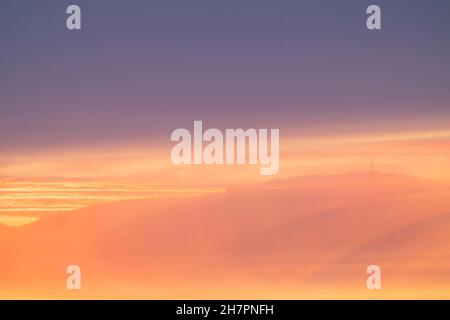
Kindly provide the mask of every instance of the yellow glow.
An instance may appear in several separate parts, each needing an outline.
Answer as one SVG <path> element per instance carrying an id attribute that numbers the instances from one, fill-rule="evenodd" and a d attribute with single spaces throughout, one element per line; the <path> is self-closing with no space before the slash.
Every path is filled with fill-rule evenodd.
<path id="1" fill-rule="evenodd" d="M 18 216 L 0 215 L 0 224 L 1 224 L 14 227 L 21 226 L 32 223 L 38 220 L 38 218 L 36 217 Z"/>

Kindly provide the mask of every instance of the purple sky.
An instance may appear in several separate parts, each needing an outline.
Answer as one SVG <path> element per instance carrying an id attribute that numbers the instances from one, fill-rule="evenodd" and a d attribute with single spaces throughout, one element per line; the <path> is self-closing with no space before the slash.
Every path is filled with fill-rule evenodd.
<path id="1" fill-rule="evenodd" d="M 398 0 L 394 1 L 328 0 L 217 0 L 165 0 L 119 1 L 3 0 L 0 5 L 0 148 L 62 146 L 87 142 L 123 139 L 168 139 L 173 128 L 191 127 L 194 119 L 203 120 L 209 127 L 263 127 L 282 128 L 289 125 L 305 125 L 391 119 L 450 116 L 450 2 L 446 0 Z M 65 26 L 65 8 L 74 2 L 82 8 L 82 31 L 68 31 Z M 368 31 L 365 26 L 365 9 L 371 3 L 382 7 L 382 31 Z"/>

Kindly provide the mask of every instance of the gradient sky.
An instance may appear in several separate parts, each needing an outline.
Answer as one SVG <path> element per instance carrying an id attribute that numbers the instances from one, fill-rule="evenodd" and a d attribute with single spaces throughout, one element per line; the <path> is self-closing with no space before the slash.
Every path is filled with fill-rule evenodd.
<path id="1" fill-rule="evenodd" d="M 184 298 L 329 298 L 450 297 L 450 240 L 450 0 L 62 0 L 0 0 L 0 262 L 0 298 L 106 298 L 121 297 Z M 212 166 L 176 165 L 170 161 L 171 131 L 177 128 L 192 128 L 194 120 L 202 120 L 205 128 L 280 128 L 280 172 L 275 176 L 260 176 L 260 165 Z M 367 264 L 383 266 L 383 295 L 369 294 L 365 285 Z M 64 286 L 67 264 L 77 264 L 83 268 L 83 292 L 76 296 Z M 66 30 L 66 6 L 76 3 L 82 7 L 82 31 Z M 369 31 L 366 27 L 366 8 L 373 3 L 382 7 L 382 31 Z"/>
<path id="2" fill-rule="evenodd" d="M 447 37 L 450 26 L 450 4 L 449 0 L 343 1 L 234 0 L 220 1 L 203 0 L 117 1 L 43 1 L 3 0 L 0 12 L 0 150 L 12 148 L 41 148 L 107 141 L 135 139 L 167 139 L 174 128 L 183 127 L 191 128 L 193 119 L 203 120 L 209 127 L 279 127 L 334 123 L 414 119 L 425 117 L 445 117 L 450 115 L 450 44 Z M 82 11 L 82 31 L 68 31 L 65 26 L 65 8 L 72 3 L 80 4 Z M 374 3 L 381 5 L 383 30 L 374 32 L 365 29 L 366 7 Z"/>

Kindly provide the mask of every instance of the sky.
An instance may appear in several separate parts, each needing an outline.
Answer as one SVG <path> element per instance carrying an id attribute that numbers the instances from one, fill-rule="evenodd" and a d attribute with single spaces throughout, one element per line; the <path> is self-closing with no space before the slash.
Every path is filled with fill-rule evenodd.
<path id="1" fill-rule="evenodd" d="M 0 0 L 0 298 L 116 298 L 264 298 L 393 298 L 449 298 L 450 190 L 450 1 L 444 0 L 86 0 Z M 194 120 L 201 120 L 205 128 L 280 129 L 279 172 L 274 176 L 260 176 L 260 165 L 175 165 L 171 160 L 172 130 L 185 127 L 192 132 Z M 79 264 L 86 278 L 80 295 L 65 286 L 67 264 Z M 375 262 L 383 268 L 383 292 L 367 291 L 365 267 Z M 81 7 L 82 31 L 66 30 L 66 8 L 73 3 Z M 366 8 L 374 3 L 381 7 L 382 30 L 371 31 L 366 28 Z"/>
<path id="2" fill-rule="evenodd" d="M 273 0 L 181 1 L 49 1 L 2 1 L 0 13 L 0 192 L 0 213 L 14 225 L 21 214 L 27 222 L 44 213 L 79 209 L 99 202 L 224 191 L 228 186 L 265 181 L 273 178 L 312 175 L 342 174 L 358 171 L 375 170 L 450 182 L 450 147 L 450 44 L 447 37 L 450 26 L 450 4 L 446 1 L 376 1 L 382 11 L 382 30 L 371 31 L 366 28 L 366 9 L 373 1 L 303 1 Z M 261 177 L 258 173 L 260 166 L 175 166 L 170 159 L 172 130 L 179 128 L 193 129 L 193 120 L 202 120 L 205 128 L 280 128 L 280 169 L 276 177 Z M 82 31 L 69 31 L 66 27 L 66 7 L 73 3 L 80 5 Z"/>
<path id="3" fill-rule="evenodd" d="M 168 141 L 172 129 L 183 127 L 191 128 L 194 120 L 203 120 L 206 126 L 221 128 L 253 127 L 282 128 L 328 125 L 350 126 L 356 123 L 411 121 L 418 123 L 425 118 L 432 122 L 450 116 L 450 68 L 448 32 L 450 28 L 450 3 L 444 0 L 428 1 L 311 1 L 264 0 L 192 1 L 75 1 L 82 9 L 82 31 L 68 31 L 65 26 L 65 8 L 74 1 L 44 1 L 35 2 L 4 0 L 0 12 L 0 150 L 32 149 L 63 148 L 97 142 L 103 144 L 132 141 Z M 373 2 L 381 6 L 382 12 L 382 31 L 368 31 L 365 25 L 366 7 Z"/>

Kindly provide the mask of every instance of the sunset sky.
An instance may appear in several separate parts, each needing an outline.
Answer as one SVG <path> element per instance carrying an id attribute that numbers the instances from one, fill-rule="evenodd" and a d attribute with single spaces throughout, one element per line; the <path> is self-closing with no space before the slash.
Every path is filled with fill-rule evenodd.
<path id="1" fill-rule="evenodd" d="M 222 2 L 197 1 L 134 1 L 126 5 L 121 1 L 109 1 L 106 9 L 103 2 L 79 1 L 82 12 L 82 32 L 70 32 L 64 28 L 66 1 L 43 1 L 32 3 L 21 1 L 4 1 L 0 15 L 0 86 L 2 91 L 0 98 L 0 179 L 45 182 L 50 179 L 133 180 L 138 176 L 152 178 L 152 184 L 192 186 L 193 181 L 222 186 L 230 181 L 261 180 L 254 172 L 229 175 L 230 169 L 220 168 L 214 171 L 226 171 L 211 181 L 197 178 L 199 168 L 175 169 L 169 161 L 170 133 L 175 128 L 192 128 L 193 120 L 202 120 L 208 128 L 281 128 L 281 176 L 367 170 L 373 165 L 379 169 L 447 180 L 450 107 L 450 81 L 449 6 L 448 1 L 435 1 L 431 7 L 426 1 L 378 1 L 383 10 L 383 29 L 379 32 L 367 32 L 364 11 L 369 1 L 231 1 Z M 197 173 L 194 179 L 184 179 L 193 170 Z"/>
<path id="2" fill-rule="evenodd" d="M 378 32 L 367 32 L 365 10 L 371 1 L 257 1 L 174 1 L 107 1 L 77 1 L 82 9 L 82 31 L 70 32 L 65 27 L 65 9 L 70 1 L 45 1 L 33 2 L 7 0 L 3 2 L 0 17 L 0 88 L 0 150 L 20 149 L 42 151 L 50 147 L 63 148 L 97 142 L 104 144 L 126 142 L 132 140 L 166 142 L 173 128 L 191 127 L 193 120 L 202 120 L 213 128 L 281 128 L 341 124 L 349 129 L 357 122 L 409 120 L 419 123 L 422 118 L 440 119 L 449 116 L 450 46 L 448 39 L 450 4 L 445 0 L 437 0 L 431 5 L 426 1 L 376 1 L 383 9 L 383 29 Z"/>
<path id="3" fill-rule="evenodd" d="M 428 208 L 435 213 L 448 210 L 445 197 L 450 180 L 450 3 L 446 0 L 357 1 L 353 0 L 230 0 L 222 1 L 200 0 L 67 1 L 53 0 L 29 1 L 3 0 L 0 6 L 0 227 L 27 228 L 53 216 L 101 211 L 101 205 L 126 201 L 170 201 L 174 196 L 189 204 L 192 199 L 215 199 L 236 188 L 252 188 L 295 177 L 316 177 L 322 187 L 322 177 L 337 177 L 330 190 L 317 191 L 318 197 L 326 197 L 340 191 L 342 176 L 366 172 L 387 174 L 403 188 L 407 185 L 400 176 L 420 178 L 423 184 L 438 183 L 442 194 L 428 190 L 418 219 L 427 218 Z M 177 128 L 193 130 L 193 120 L 201 120 L 206 128 L 280 128 L 280 169 L 277 176 L 260 177 L 259 166 L 174 166 L 170 159 L 170 133 Z M 75 1 L 82 9 L 82 31 L 70 31 L 65 28 L 66 8 Z M 366 7 L 374 2 L 382 8 L 382 30 L 370 32 L 366 27 Z M 402 216 L 408 209 L 405 199 L 400 197 L 393 212 L 402 217 L 392 228 L 420 222 Z M 273 215 L 284 209 L 293 217 L 298 213 L 274 199 Z M 371 206 L 370 189 L 362 196 Z M 255 204 L 246 204 L 239 208 L 251 211 Z M 320 223 L 312 237 L 323 231 Z M 389 186 L 395 182 L 382 180 L 381 185 Z M 11 290 L 21 296 L 22 292 L 13 285 Z M 128 211 L 119 206 L 114 212 Z M 201 206 L 201 215 L 209 211 Z M 19 244 L 28 242 L 19 237 Z"/>

